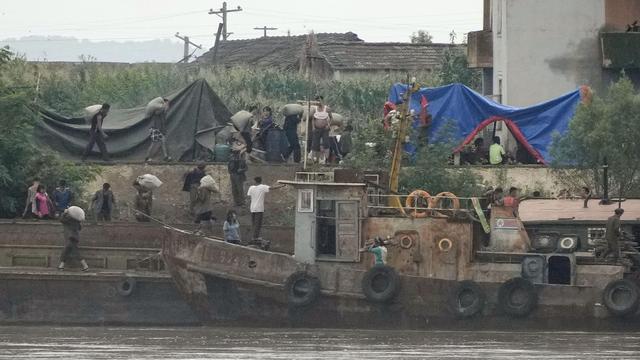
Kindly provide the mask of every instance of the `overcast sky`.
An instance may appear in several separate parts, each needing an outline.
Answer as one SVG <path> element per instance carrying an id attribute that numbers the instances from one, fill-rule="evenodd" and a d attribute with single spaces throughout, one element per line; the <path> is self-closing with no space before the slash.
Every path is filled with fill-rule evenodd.
<path id="1" fill-rule="evenodd" d="M 252 29 L 263 25 L 279 28 L 270 35 L 286 35 L 288 29 L 293 34 L 302 34 L 312 30 L 319 32 L 340 32 L 353 31 L 366 41 L 408 41 L 410 34 L 419 28 L 429 31 L 437 42 L 448 42 L 450 30 L 455 30 L 460 39 L 464 33 L 474 30 L 480 30 L 482 25 L 482 0 L 411 0 L 399 1 L 361 0 L 357 1 L 337 0 L 306 1 L 302 0 L 229 0 L 229 8 L 242 7 L 243 11 L 229 14 L 229 31 L 234 33 L 229 39 L 249 38 L 259 36 L 261 32 Z M 209 8 L 221 8 L 223 1 L 211 0 L 157 1 L 123 0 L 96 1 L 92 0 L 1 0 L 0 5 L 0 39 L 37 35 L 61 35 L 93 40 L 128 40 L 171 39 L 176 32 L 187 35 L 207 48 L 212 46 L 219 17 L 207 14 Z"/>

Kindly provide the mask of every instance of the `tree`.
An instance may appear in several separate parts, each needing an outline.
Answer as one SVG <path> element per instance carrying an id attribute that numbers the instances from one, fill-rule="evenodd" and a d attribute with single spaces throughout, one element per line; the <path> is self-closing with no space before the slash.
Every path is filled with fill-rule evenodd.
<path id="1" fill-rule="evenodd" d="M 452 192 L 459 196 L 477 196 L 481 189 L 482 179 L 467 168 L 456 169 L 449 166 L 450 157 L 457 143 L 454 139 L 455 129 L 453 123 L 443 125 L 440 137 L 441 141 L 437 143 L 419 146 L 416 155 L 411 157 L 405 154 L 403 161 L 403 166 L 400 176 L 400 193 L 408 193 L 417 189 L 423 189 L 434 195 L 444 191 Z M 391 163 L 393 144 L 392 131 L 384 131 L 381 123 L 371 118 L 366 125 L 362 124 L 355 133 L 353 150 L 344 164 L 357 169 L 388 171 Z"/>
<path id="2" fill-rule="evenodd" d="M 583 102 L 578 108 L 574 117 L 570 123 L 567 134 L 563 137 L 556 136 L 551 148 L 551 153 L 554 159 L 551 166 L 558 167 L 569 165 L 592 170 L 594 175 L 592 184 L 602 186 L 599 171 L 605 160 L 608 162 L 612 195 L 631 196 L 639 196 L 638 187 L 640 183 L 640 117 L 640 95 L 635 91 L 632 82 L 624 75 L 619 81 L 611 85 L 603 97 L 594 96 L 591 102 Z M 584 183 L 590 184 L 586 178 Z"/>
<path id="3" fill-rule="evenodd" d="M 432 44 L 433 42 L 433 36 L 426 31 L 422 30 L 418 30 L 418 31 L 413 33 L 410 38 L 412 44 Z"/>
<path id="4" fill-rule="evenodd" d="M 461 83 L 473 89 L 478 89 L 480 86 L 480 73 L 476 70 L 470 69 L 466 55 L 461 47 L 453 46 L 445 50 L 440 66 L 437 71 L 440 82 L 443 85 L 454 83 Z"/>
<path id="5" fill-rule="evenodd" d="M 51 188 L 61 179 L 65 179 L 78 193 L 83 183 L 94 179 L 97 169 L 90 167 L 79 167 L 65 161 L 34 146 L 31 137 L 36 119 L 35 115 L 28 107 L 34 94 L 34 87 L 26 81 L 25 61 L 11 53 L 8 49 L 2 49 L 0 59 L 0 129 L 0 195 L 0 217 L 13 217 L 20 214 L 24 207 L 27 187 L 31 179 L 39 176 L 46 187 Z"/>

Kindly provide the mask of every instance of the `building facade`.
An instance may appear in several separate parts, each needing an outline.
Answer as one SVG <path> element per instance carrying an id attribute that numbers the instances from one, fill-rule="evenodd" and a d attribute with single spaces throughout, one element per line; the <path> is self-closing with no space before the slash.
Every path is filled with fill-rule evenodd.
<path id="1" fill-rule="evenodd" d="M 591 87 L 595 93 L 604 91 L 611 82 L 620 77 L 623 70 L 635 84 L 640 84 L 640 32 L 634 30 L 632 24 L 636 21 L 640 22 L 640 0 L 538 0 L 534 1 L 518 0 L 484 0 L 484 13 L 483 30 L 469 33 L 468 40 L 468 55 L 470 67 L 482 69 L 483 77 L 483 94 L 503 104 L 514 106 L 530 106 L 562 95 L 584 85 Z M 508 147 L 514 148 L 513 139 L 503 126 L 497 133 L 508 143 Z"/>

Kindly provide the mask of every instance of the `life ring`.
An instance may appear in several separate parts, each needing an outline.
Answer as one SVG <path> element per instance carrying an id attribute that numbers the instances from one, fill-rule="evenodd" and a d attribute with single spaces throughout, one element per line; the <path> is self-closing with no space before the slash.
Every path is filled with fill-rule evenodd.
<path id="1" fill-rule="evenodd" d="M 443 198 L 447 198 L 451 199 L 452 203 L 452 209 L 459 209 L 460 207 L 460 201 L 458 197 L 454 194 L 450 192 L 441 192 L 434 196 L 429 199 L 429 207 L 432 208 L 438 208 L 440 203 L 443 199 Z"/>
<path id="2" fill-rule="evenodd" d="M 516 277 L 509 280 L 502 284 L 498 291 L 498 304 L 506 314 L 515 317 L 525 317 L 533 311 L 537 305 L 538 301 L 538 296 L 534 286 L 530 281 L 520 277 Z"/>
<path id="3" fill-rule="evenodd" d="M 563 237 L 558 243 L 558 251 L 563 252 L 573 252 L 577 246 L 577 239 L 572 237 Z"/>
<path id="4" fill-rule="evenodd" d="M 308 306 L 317 300 L 320 294 L 320 283 L 317 277 L 311 275 L 304 271 L 299 271 L 290 275 L 285 282 L 285 289 L 287 296 L 288 303 L 293 306 L 300 307 Z"/>
<path id="5" fill-rule="evenodd" d="M 400 247 L 404 249 L 409 249 L 414 245 L 414 241 L 412 237 L 407 235 L 405 235 L 400 238 L 399 243 Z"/>
<path id="6" fill-rule="evenodd" d="M 430 200 L 431 196 L 427 191 L 421 190 L 415 190 L 409 194 L 406 199 L 405 204 L 406 207 L 411 209 L 416 207 L 417 198 L 423 198 L 430 205 Z M 411 217 L 421 218 L 425 217 L 429 214 L 427 210 L 420 210 L 414 209 L 411 213 Z"/>
<path id="7" fill-rule="evenodd" d="M 132 294 L 136 287 L 136 280 L 132 277 L 127 277 L 117 285 L 116 289 L 118 293 L 119 294 L 124 297 L 128 297 Z"/>
<path id="8" fill-rule="evenodd" d="M 448 304 L 449 308 L 456 317 L 465 318 L 471 317 L 482 311 L 485 305 L 485 297 L 484 293 L 474 281 L 468 280 L 458 282 L 451 292 L 448 299 Z"/>
<path id="9" fill-rule="evenodd" d="M 442 238 L 438 243 L 438 249 L 442 252 L 449 252 L 453 247 L 453 243 L 450 239 L 446 238 Z"/>
<path id="10" fill-rule="evenodd" d="M 395 270 L 389 266 L 383 265 L 376 265 L 368 271 L 365 274 L 362 280 L 362 290 L 367 299 L 373 302 L 380 303 L 388 302 L 395 298 L 400 288 L 400 280 Z"/>
<path id="11" fill-rule="evenodd" d="M 626 279 L 611 281 L 605 288 L 603 292 L 603 302 L 611 314 L 618 316 L 623 316 L 635 313 L 637 311 L 640 301 L 640 291 L 637 285 L 631 281 Z"/>

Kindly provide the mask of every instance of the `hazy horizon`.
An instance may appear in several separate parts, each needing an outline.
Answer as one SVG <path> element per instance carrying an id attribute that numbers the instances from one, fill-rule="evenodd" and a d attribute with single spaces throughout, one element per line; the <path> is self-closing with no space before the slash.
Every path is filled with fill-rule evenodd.
<path id="1" fill-rule="evenodd" d="M 38 0 L 28 0 L 20 2 L 3 2 L 0 7 L 0 46 L 10 45 L 29 59 L 47 59 L 53 61 L 78 61 L 79 55 L 92 55 L 99 61 L 120 61 L 125 62 L 148 61 L 174 62 L 181 59 L 183 43 L 174 36 L 176 32 L 189 36 L 193 42 L 202 46 L 204 50 L 197 50 L 194 55 L 199 56 L 213 45 L 218 24 L 221 20 L 218 16 L 208 14 L 210 7 L 217 11 L 222 5 L 222 1 L 196 0 L 180 3 L 157 0 L 152 7 L 142 0 L 113 0 L 107 3 L 95 1 L 68 0 L 61 2 Z M 432 34 L 434 42 L 450 42 L 449 33 L 454 30 L 459 43 L 467 32 L 482 29 L 482 1 L 476 0 L 421 1 L 409 0 L 402 3 L 402 7 L 394 7 L 389 2 L 375 1 L 351 1 L 327 0 L 320 2 L 285 0 L 260 1 L 256 0 L 227 1 L 229 10 L 241 6 L 243 11 L 228 13 L 229 40 L 261 37 L 263 32 L 252 28 L 266 26 L 275 27 L 279 30 L 267 32 L 269 36 L 301 35 L 311 31 L 344 33 L 351 31 L 367 42 L 408 42 L 412 33 L 418 30 L 424 30 Z M 114 47 L 115 51 L 93 54 L 105 46 Z M 85 47 L 64 49 L 74 41 Z M 33 39 L 35 35 L 49 40 Z M 156 44 L 156 48 L 143 45 Z M 63 40 L 58 37 L 73 38 Z"/>

